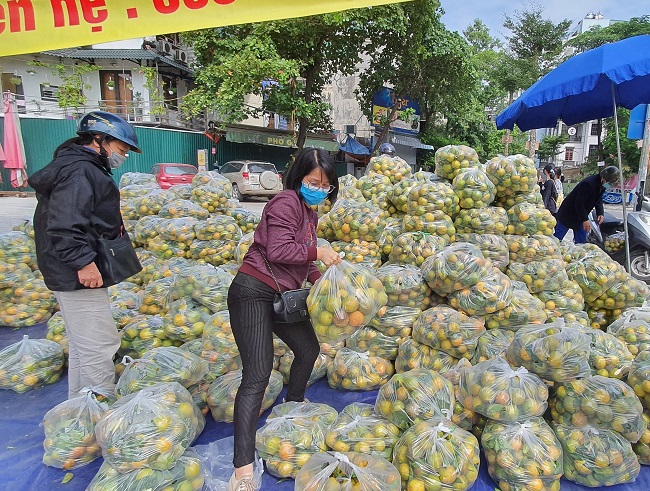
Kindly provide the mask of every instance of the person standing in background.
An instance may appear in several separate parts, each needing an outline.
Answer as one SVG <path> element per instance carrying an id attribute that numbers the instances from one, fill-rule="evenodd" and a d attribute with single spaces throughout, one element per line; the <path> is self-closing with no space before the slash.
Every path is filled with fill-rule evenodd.
<path id="1" fill-rule="evenodd" d="M 555 174 L 553 166 L 551 164 L 547 164 L 543 170 L 543 176 L 539 182 L 543 203 L 546 209 L 550 211 L 554 217 L 557 212 L 557 194 L 555 182 Z"/>
<path id="2" fill-rule="evenodd" d="M 560 207 L 562 202 L 564 198 L 563 185 L 564 177 L 560 168 L 555 168 L 555 183 L 557 195 L 556 204 L 558 208 Z"/>

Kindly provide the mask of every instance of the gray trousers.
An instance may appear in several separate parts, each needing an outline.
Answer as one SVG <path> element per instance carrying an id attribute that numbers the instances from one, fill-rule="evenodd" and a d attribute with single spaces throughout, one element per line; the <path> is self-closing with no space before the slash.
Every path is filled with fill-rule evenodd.
<path id="1" fill-rule="evenodd" d="M 120 345 L 120 337 L 112 315 L 108 293 L 106 288 L 98 288 L 72 291 L 59 291 L 54 293 L 59 304 L 64 322 L 69 343 L 68 376 L 68 398 L 76 396 L 81 389 L 87 386 L 98 386 L 114 388 L 115 384 L 115 369 L 113 358 Z"/>

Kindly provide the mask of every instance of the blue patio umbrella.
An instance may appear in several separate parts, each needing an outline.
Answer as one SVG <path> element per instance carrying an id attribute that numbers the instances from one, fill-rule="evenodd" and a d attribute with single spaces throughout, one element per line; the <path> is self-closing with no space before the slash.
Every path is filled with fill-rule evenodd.
<path id="1" fill-rule="evenodd" d="M 555 127 L 559 118 L 568 125 L 613 116 L 615 111 L 614 105 L 631 109 L 640 104 L 650 102 L 650 35 L 642 35 L 607 44 L 572 57 L 542 78 L 529 88 L 495 119 L 498 129 L 512 129 L 515 124 L 523 131 L 533 129 Z"/>
<path id="2" fill-rule="evenodd" d="M 512 129 L 515 124 L 522 130 L 554 127 L 559 119 L 568 125 L 616 115 L 617 106 L 632 109 L 640 104 L 650 103 L 650 35 L 642 35 L 598 47 L 570 58 L 531 86 L 496 118 L 497 129 Z M 630 260 L 624 188 L 622 189 L 627 268 L 630 272 Z M 615 119 L 619 173 L 623 176 L 617 117 Z"/>

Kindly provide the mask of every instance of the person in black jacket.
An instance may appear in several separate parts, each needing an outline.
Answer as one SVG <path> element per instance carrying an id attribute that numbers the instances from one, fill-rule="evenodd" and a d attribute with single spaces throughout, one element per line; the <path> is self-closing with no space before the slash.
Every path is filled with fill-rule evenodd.
<path id="1" fill-rule="evenodd" d="M 38 202 L 34 216 L 34 229 L 38 264 L 48 288 L 53 291 L 61 309 L 69 342 L 68 397 L 75 397 L 84 386 L 114 386 L 115 375 L 113 358 L 120 344 L 120 338 L 113 319 L 106 285 L 96 265 L 96 238 L 115 239 L 123 233 L 119 190 L 112 177 L 111 170 L 124 164 L 128 151 L 141 152 L 135 132 L 129 123 L 111 113 L 96 111 L 85 115 L 80 122 L 77 137 L 66 141 L 55 150 L 53 159 L 46 167 L 30 176 L 30 185 L 35 189 Z"/>
<path id="2" fill-rule="evenodd" d="M 545 208 L 551 212 L 554 217 L 557 212 L 557 190 L 555 184 L 555 172 L 553 166 L 548 164 L 544 167 L 543 171 L 545 179 L 540 179 L 539 186 L 540 184 L 540 190 Z"/>
<path id="3" fill-rule="evenodd" d="M 558 239 L 562 240 L 569 229 L 573 230 L 575 243 L 584 243 L 591 228 L 588 218 L 590 212 L 595 206 L 599 225 L 604 220 L 604 211 L 602 199 L 602 193 L 619 182 L 620 174 L 618 169 L 613 166 L 607 166 L 600 174 L 588 177 L 582 180 L 564 199 L 556 215 L 557 223 L 554 234 Z"/>

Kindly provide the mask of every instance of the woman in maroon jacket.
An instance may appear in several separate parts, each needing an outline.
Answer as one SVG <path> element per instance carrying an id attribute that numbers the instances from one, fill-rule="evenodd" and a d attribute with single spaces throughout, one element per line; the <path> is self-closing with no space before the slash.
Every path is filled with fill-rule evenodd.
<path id="1" fill-rule="evenodd" d="M 319 204 L 328 196 L 332 204 L 337 198 L 338 182 L 332 157 L 323 150 L 308 148 L 300 153 L 285 176 L 285 189 L 267 204 L 254 235 L 254 243 L 250 248 L 229 290 L 228 301 L 232 330 L 241 355 L 243 376 L 235 401 L 234 416 L 234 472 L 229 483 L 229 491 L 253 491 L 253 466 L 256 430 L 263 397 L 273 366 L 273 332 L 285 342 L 295 355 L 291 368 L 286 401 L 303 401 L 307 383 L 320 350 L 320 346 L 311 323 L 307 321 L 295 324 L 280 324 L 272 322 L 273 298 L 278 288 L 265 262 L 266 258 L 282 290 L 299 289 L 306 277 L 312 284 L 321 276 L 313 261 L 320 260 L 327 266 L 340 263 L 340 256 L 329 247 L 317 247 L 317 213 L 308 206 Z"/>

